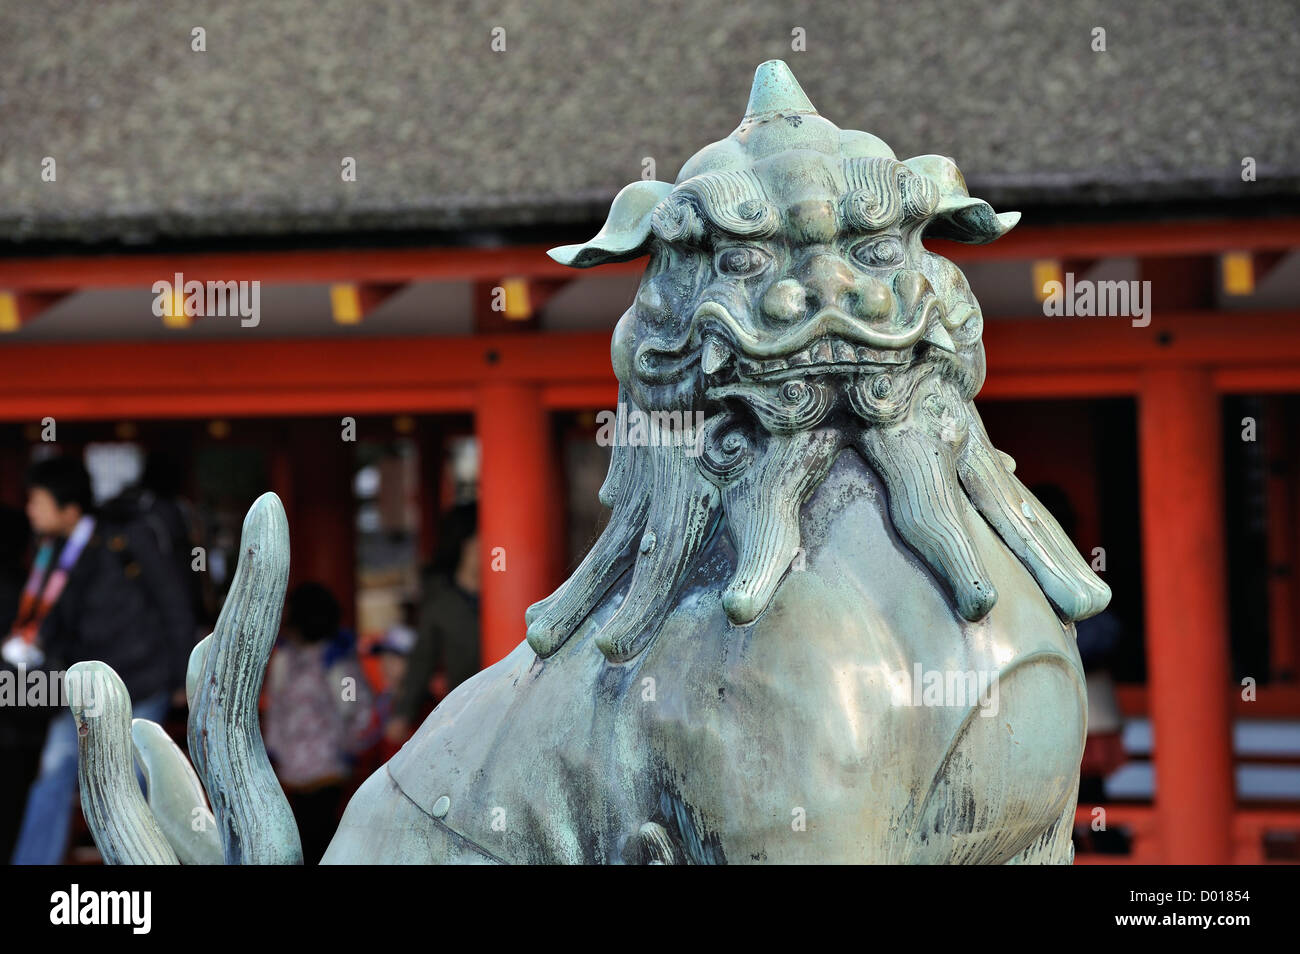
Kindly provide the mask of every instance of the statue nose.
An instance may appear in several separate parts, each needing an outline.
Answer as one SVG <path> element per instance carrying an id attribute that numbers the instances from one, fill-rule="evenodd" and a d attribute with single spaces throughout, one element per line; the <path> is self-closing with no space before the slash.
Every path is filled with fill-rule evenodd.
<path id="1" fill-rule="evenodd" d="M 819 254 L 812 257 L 802 269 L 801 279 L 806 295 L 806 306 L 810 315 L 828 307 L 845 307 L 845 295 L 854 289 L 855 278 L 851 270 L 839 257 L 828 254 Z"/>

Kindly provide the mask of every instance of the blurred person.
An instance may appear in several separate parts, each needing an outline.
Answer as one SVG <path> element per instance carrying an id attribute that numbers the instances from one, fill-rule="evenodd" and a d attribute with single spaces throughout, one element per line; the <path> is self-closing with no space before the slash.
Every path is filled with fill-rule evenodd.
<path id="1" fill-rule="evenodd" d="M 341 626 L 340 604 L 325 585 L 307 581 L 294 588 L 287 598 L 284 632 L 268 666 L 264 738 L 275 769 L 298 825 L 306 864 L 318 863 L 334 834 L 341 813 L 343 796 L 372 714 L 372 694 L 362 672 L 353 632 Z"/>
<path id="2" fill-rule="evenodd" d="M 400 743 L 395 743 L 387 737 L 386 729 L 392 717 L 396 696 L 404 681 L 408 666 L 408 659 L 417 639 L 417 631 L 413 624 L 417 609 L 415 601 L 405 601 L 403 605 L 403 621 L 394 624 L 369 647 L 368 654 L 377 661 L 379 670 L 379 691 L 375 697 L 373 717 L 367 731 L 354 779 L 358 784 L 389 760 L 398 750 Z"/>
<path id="3" fill-rule="evenodd" d="M 385 729 L 389 742 L 398 746 L 408 738 L 428 706 L 430 684 L 440 669 L 445 681 L 433 700 L 435 704 L 462 682 L 477 672 L 480 665 L 479 616 L 480 562 L 476 504 L 460 504 L 448 511 L 441 522 L 434 557 L 426 573 L 418 619 L 418 636 L 409 658 L 406 673 L 393 705 L 393 715 Z"/>
<path id="4" fill-rule="evenodd" d="M 19 830 L 28 788 L 35 776 L 51 710 L 47 707 L 4 705 L 0 707 L 0 763 L 4 768 L 0 775 L 0 858 L 8 859 L 11 855 Z M 0 633 L 9 633 L 18 613 L 25 576 L 26 557 L 31 537 L 29 521 L 19 508 L 0 506 Z M 25 674 L 4 661 L 0 667 L 16 687 Z"/>
<path id="5" fill-rule="evenodd" d="M 182 497 L 183 483 L 182 469 L 176 455 L 155 449 L 148 452 L 140 479 L 100 508 L 100 518 L 120 524 L 138 522 L 152 534 L 153 541 L 164 560 L 174 565 L 194 626 L 191 642 L 195 644 L 212 630 L 216 617 L 213 607 L 215 596 L 210 575 L 193 570 L 193 548 L 200 542 L 199 522 L 192 506 Z M 184 689 L 182 685 L 174 691 L 170 704 L 179 710 L 187 707 Z"/>
<path id="6" fill-rule="evenodd" d="M 140 480 L 101 508 L 101 514 L 107 518 L 116 512 L 122 522 L 138 520 L 152 532 L 158 549 L 168 561 L 173 562 L 184 585 L 184 594 L 189 601 L 196 628 L 195 641 L 208 634 L 215 619 L 210 581 L 207 574 L 192 570 L 193 548 L 200 543 L 199 520 L 192 505 L 183 497 L 183 472 L 177 455 L 155 449 L 148 451 Z"/>
<path id="7" fill-rule="evenodd" d="M 378 660 L 382 688 L 376 699 L 375 706 L 380 726 L 385 726 L 392 715 L 397 695 L 404 683 L 409 666 L 409 657 L 418 640 L 417 616 L 418 606 L 415 601 L 405 601 L 403 605 L 403 620 L 391 626 L 369 649 L 369 654 Z"/>
<path id="8" fill-rule="evenodd" d="M 27 516 L 40 542 L 9 638 L 3 643 L 2 657 L 19 668 L 41 667 L 60 674 L 77 661 L 100 660 L 114 669 L 132 698 L 133 717 L 162 722 L 173 691 L 183 684 L 188 653 L 194 642 L 194 622 L 175 564 L 161 553 L 154 533 L 124 508 L 110 506 L 102 516 L 96 513 L 87 469 L 72 457 L 55 457 L 35 463 L 28 474 Z M 58 864 L 66 853 L 77 782 L 77 729 L 70 712 L 61 707 L 50 718 L 36 779 L 29 788 L 13 864 Z"/>

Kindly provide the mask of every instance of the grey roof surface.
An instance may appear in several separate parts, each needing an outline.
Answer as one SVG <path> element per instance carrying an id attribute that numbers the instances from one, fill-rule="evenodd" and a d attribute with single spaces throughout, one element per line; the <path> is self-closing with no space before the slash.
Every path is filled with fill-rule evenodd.
<path id="1" fill-rule="evenodd" d="M 600 220 L 608 199 L 653 157 L 660 179 L 671 180 L 693 151 L 728 134 L 739 123 L 755 65 L 774 56 L 787 60 L 819 111 L 843 127 L 867 130 L 885 139 L 900 157 L 933 152 L 956 157 L 973 191 L 998 205 L 1254 199 L 1300 194 L 1300 5 L 1295 2 L 954 2 L 893 0 L 846 3 L 505 0 L 489 3 L 332 0 L 237 0 L 195 5 L 154 0 L 0 0 L 0 240 L 151 242 L 167 238 L 422 230 L 498 229 Z M 358 182 L 341 181 L 342 157 L 356 158 Z M 40 180 L 44 156 L 57 160 L 57 182 Z M 192 28 L 205 28 L 207 52 L 190 50 Z M 1258 182 L 1242 182 L 1241 161 L 1256 159 Z M 794 27 L 806 30 L 806 53 L 790 50 Z M 506 52 L 490 49 L 493 27 L 505 28 Z M 1105 28 L 1107 52 L 1092 51 L 1092 29 Z"/>

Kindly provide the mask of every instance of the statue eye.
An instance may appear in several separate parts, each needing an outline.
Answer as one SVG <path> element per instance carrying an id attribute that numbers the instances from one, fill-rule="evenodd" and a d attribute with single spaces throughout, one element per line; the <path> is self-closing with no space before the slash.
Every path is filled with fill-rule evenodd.
<path id="1" fill-rule="evenodd" d="M 716 255 L 715 266 L 718 272 L 731 277 L 744 278 L 750 277 L 765 269 L 771 259 L 767 252 L 756 246 L 736 245 L 721 249 Z"/>
<path id="2" fill-rule="evenodd" d="M 904 250 L 902 244 L 897 238 L 886 237 L 866 240 L 860 243 L 852 249 L 851 253 L 855 260 L 864 266 L 875 267 L 895 266 L 902 264 L 904 257 Z"/>

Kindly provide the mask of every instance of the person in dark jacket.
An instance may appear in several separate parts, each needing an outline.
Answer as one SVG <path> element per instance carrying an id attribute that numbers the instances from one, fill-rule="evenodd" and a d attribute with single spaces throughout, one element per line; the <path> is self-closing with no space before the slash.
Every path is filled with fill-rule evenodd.
<path id="1" fill-rule="evenodd" d="M 147 454 L 142 475 L 138 483 L 124 490 L 116 500 L 120 507 L 142 515 L 144 522 L 154 533 L 164 557 L 175 562 L 198 627 L 196 634 L 199 639 L 210 632 L 220 606 L 208 575 L 192 571 L 193 549 L 200 541 L 199 519 L 192 505 L 184 498 L 182 469 L 175 455 L 155 449 Z"/>
<path id="2" fill-rule="evenodd" d="M 425 579 L 418 619 L 418 637 L 409 657 L 405 676 L 396 696 L 385 734 L 390 744 L 399 744 L 408 738 L 426 707 L 430 682 L 440 668 L 445 678 L 445 685 L 435 702 L 478 671 L 480 665 L 478 596 L 480 575 L 476 505 L 461 504 L 448 511 L 440 525 L 436 552 Z"/>
<path id="3" fill-rule="evenodd" d="M 64 456 L 37 462 L 29 473 L 27 515 L 41 543 L 10 638 L 4 643 L 4 657 L 18 665 L 38 666 L 60 674 L 77 661 L 100 660 L 115 669 L 131 696 L 134 717 L 162 722 L 173 690 L 183 684 L 186 661 L 194 640 L 193 612 L 176 564 L 160 552 L 156 537 L 140 513 L 128 507 L 107 508 L 111 517 L 95 513 L 88 474 L 81 462 Z M 66 852 L 77 782 L 77 734 L 71 715 L 64 706 L 52 716 L 41 755 L 39 774 L 29 791 L 21 829 L 13 857 L 13 864 L 58 864 Z"/>

